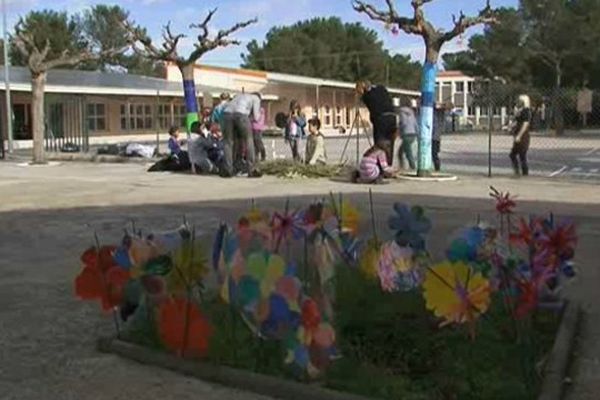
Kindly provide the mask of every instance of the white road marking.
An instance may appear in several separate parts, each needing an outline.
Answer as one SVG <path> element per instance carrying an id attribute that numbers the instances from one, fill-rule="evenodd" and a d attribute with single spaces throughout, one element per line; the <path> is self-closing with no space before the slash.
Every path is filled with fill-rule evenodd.
<path id="1" fill-rule="evenodd" d="M 594 148 L 589 151 L 583 154 L 586 156 L 588 156 L 594 154 L 599 148 L 600 147 L 596 147 Z"/>
<path id="2" fill-rule="evenodd" d="M 573 168 L 571 171 L 574 172 L 578 173 L 576 172 L 581 172 L 582 170 L 582 168 L 578 167 Z"/>
<path id="3" fill-rule="evenodd" d="M 593 174 L 595 174 L 599 172 L 599 169 L 595 168 L 596 169 L 591 169 L 589 172 Z"/>
<path id="4" fill-rule="evenodd" d="M 549 177 L 554 177 L 561 174 L 567 170 L 568 168 L 568 166 L 564 166 L 558 170 L 555 171 L 550 174 Z"/>

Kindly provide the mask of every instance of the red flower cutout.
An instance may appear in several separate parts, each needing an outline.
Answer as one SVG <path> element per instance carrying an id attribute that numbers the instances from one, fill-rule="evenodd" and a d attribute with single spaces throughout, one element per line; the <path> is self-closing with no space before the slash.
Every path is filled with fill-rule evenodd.
<path id="1" fill-rule="evenodd" d="M 517 197 L 511 197 L 509 192 L 504 193 L 499 191 L 493 187 L 490 187 L 491 190 L 490 195 L 492 198 L 496 199 L 496 209 L 500 214 L 504 215 L 513 213 L 513 210 L 516 206 L 516 202 L 513 200 Z"/>
<path id="2" fill-rule="evenodd" d="M 116 265 L 113 259 L 112 254 L 115 249 L 113 246 L 104 246 L 98 251 L 94 248 L 87 249 L 80 258 L 84 264 L 84 268 L 75 280 L 75 293 L 78 298 L 85 300 L 100 300 L 103 310 L 108 311 L 121 304 L 123 297 L 123 290 L 130 277 L 129 273 Z"/>
<path id="3" fill-rule="evenodd" d="M 540 239 L 539 243 L 542 249 L 547 251 L 557 256 L 562 260 L 567 260 L 573 258 L 578 240 L 575 227 L 573 223 L 560 223 L 557 227 L 549 229 Z"/>
<path id="4" fill-rule="evenodd" d="M 210 338 L 214 330 L 206 317 L 195 303 L 184 299 L 171 299 L 161 304 L 159 312 L 159 331 L 161 339 L 166 347 L 171 351 L 175 352 L 180 355 L 186 355 L 194 357 L 204 357 L 207 353 Z"/>

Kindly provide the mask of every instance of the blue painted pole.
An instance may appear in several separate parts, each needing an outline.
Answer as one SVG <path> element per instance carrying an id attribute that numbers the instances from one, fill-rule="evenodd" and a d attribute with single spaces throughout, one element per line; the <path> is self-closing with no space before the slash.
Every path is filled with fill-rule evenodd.
<path id="1" fill-rule="evenodd" d="M 422 177 L 431 175 L 433 169 L 432 156 L 432 138 L 435 91 L 435 84 L 437 73 L 437 64 L 426 61 L 423 68 L 423 73 L 421 85 L 421 99 L 420 122 L 420 127 L 418 149 L 418 176 Z"/>

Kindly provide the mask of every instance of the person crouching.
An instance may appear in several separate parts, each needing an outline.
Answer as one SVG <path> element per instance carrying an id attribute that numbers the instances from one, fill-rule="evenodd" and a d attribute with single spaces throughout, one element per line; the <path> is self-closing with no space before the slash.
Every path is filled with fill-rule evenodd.
<path id="1" fill-rule="evenodd" d="M 353 176 L 353 182 L 357 183 L 374 184 L 382 183 L 384 178 L 389 178 L 393 176 L 394 172 L 393 168 L 388 164 L 386 151 L 376 144 L 365 152 L 362 158 L 358 169 Z"/>

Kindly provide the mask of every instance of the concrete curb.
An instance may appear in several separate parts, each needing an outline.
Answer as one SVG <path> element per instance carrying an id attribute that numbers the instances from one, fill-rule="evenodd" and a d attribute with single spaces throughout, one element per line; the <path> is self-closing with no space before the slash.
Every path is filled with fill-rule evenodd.
<path id="1" fill-rule="evenodd" d="M 152 159 L 133 157 L 128 157 L 109 155 L 100 155 L 88 153 L 47 153 L 46 159 L 50 161 L 75 162 L 85 162 L 108 163 L 128 163 L 145 164 L 157 162 L 160 159 Z"/>
<path id="2" fill-rule="evenodd" d="M 564 385 L 578 328 L 581 315 L 581 310 L 579 302 L 575 301 L 567 301 L 563 313 L 558 331 L 554 342 L 553 347 L 544 369 L 544 376 L 538 400 L 561 400 L 564 390 Z"/>
<path id="3" fill-rule="evenodd" d="M 278 399 L 289 400 L 374 400 L 365 397 L 338 392 L 313 385 L 294 382 L 255 373 L 222 366 L 214 365 L 199 361 L 182 359 L 171 354 L 156 351 L 117 339 L 111 338 L 102 338 L 97 341 L 98 350 L 105 353 L 111 353 L 144 364 L 164 368 L 210 382 Z"/>
<path id="4" fill-rule="evenodd" d="M 415 181 L 426 182 L 453 182 L 458 180 L 458 176 L 447 174 L 434 174 L 430 176 L 426 177 L 419 177 L 415 174 L 398 174 L 395 178 L 399 180 Z"/>

